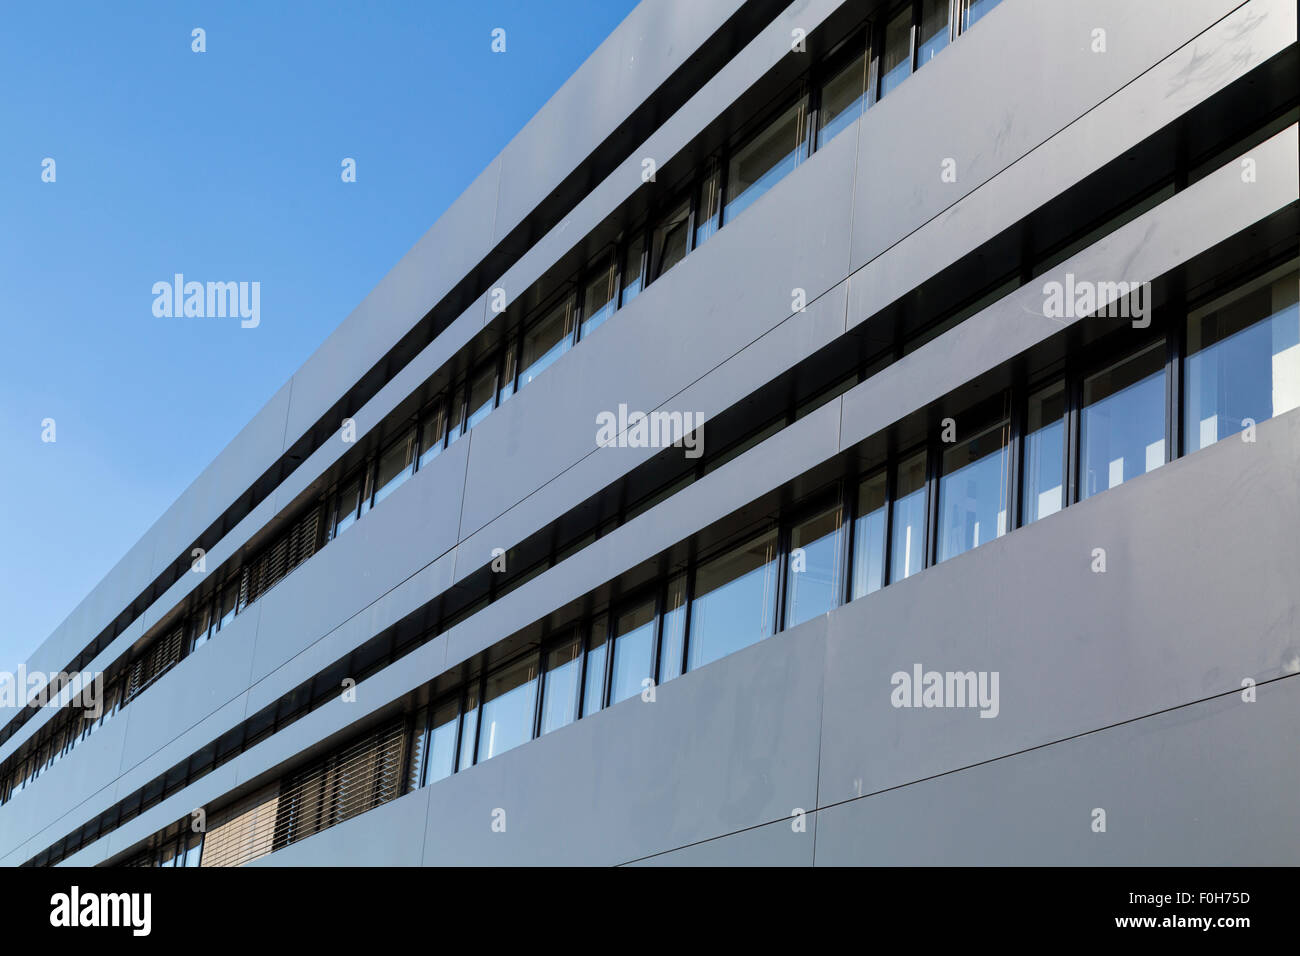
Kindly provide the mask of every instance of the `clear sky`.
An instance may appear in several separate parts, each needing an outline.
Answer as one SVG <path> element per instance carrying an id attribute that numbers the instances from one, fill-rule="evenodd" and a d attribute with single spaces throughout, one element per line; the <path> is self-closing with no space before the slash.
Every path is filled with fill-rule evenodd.
<path id="1" fill-rule="evenodd" d="M 401 2 L 6 3 L 0 38 L 0 618 L 0 670 L 15 671 L 631 10 L 635 0 L 500 0 Z M 178 272 L 196 280 L 259 280 L 261 326 L 242 330 L 238 320 L 156 318 L 151 287 Z M 356 159 L 357 182 L 340 181 L 344 157 Z M 491 52 L 491 31 L 506 30 L 506 53 Z M 206 53 L 191 51 L 194 27 L 206 30 Z M 45 158 L 53 158 L 55 182 L 41 181 Z M 54 419 L 54 443 L 42 441 L 44 419 Z"/>

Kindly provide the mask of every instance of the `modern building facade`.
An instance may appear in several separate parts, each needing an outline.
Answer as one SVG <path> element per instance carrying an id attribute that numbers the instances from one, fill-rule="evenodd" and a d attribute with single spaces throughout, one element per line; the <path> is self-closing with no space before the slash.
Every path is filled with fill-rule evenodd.
<path id="1" fill-rule="evenodd" d="M 1300 716 L 1300 331 L 1297 13 L 1294 0 L 867 0 L 644 0 L 25 665 L 29 671 L 104 673 L 104 709 L 94 720 L 73 706 L 8 708 L 0 717 L 0 860 L 8 865 L 909 864 L 1227 864 L 1300 862 L 1300 760 L 1290 743 Z"/>

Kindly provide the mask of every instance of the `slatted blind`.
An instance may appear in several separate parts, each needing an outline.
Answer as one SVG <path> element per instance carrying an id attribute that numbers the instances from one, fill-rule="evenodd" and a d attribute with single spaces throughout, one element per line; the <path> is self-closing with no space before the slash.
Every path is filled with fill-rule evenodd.
<path id="1" fill-rule="evenodd" d="M 320 539 L 321 506 L 317 505 L 301 516 L 266 547 L 248 566 L 241 587 L 240 603 L 242 607 L 257 599 L 315 553 Z"/>
<path id="2" fill-rule="evenodd" d="M 124 700 L 128 700 L 137 695 L 180 660 L 184 649 L 184 624 L 178 626 L 161 638 L 156 641 L 130 665 L 126 676 Z"/>
<path id="3" fill-rule="evenodd" d="M 242 865 L 271 852 L 279 797 L 279 783 L 277 782 L 251 795 L 211 817 L 208 822 L 209 828 L 205 835 L 200 865 L 204 867 L 233 867 Z"/>

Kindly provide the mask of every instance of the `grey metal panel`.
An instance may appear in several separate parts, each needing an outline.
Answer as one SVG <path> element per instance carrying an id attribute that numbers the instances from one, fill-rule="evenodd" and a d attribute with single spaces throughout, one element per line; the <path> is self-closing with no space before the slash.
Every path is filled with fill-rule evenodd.
<path id="1" fill-rule="evenodd" d="M 804 831 L 794 829 L 794 818 L 780 821 L 737 832 L 632 862 L 633 866 L 712 867 L 722 866 L 801 867 L 813 865 L 815 841 L 816 814 L 808 810 L 803 822 Z"/>
<path id="2" fill-rule="evenodd" d="M 244 694 L 248 688 L 263 602 L 257 602 L 235 618 L 209 642 L 184 659 L 127 707 L 133 719 L 122 752 L 121 772 L 133 768 L 208 716 Z"/>
<path id="3" fill-rule="evenodd" d="M 651 157 L 661 169 L 791 51 L 791 30 L 795 25 L 810 33 L 840 5 L 840 0 L 805 0 L 786 9 L 739 52 L 600 183 L 588 192 L 575 208 L 541 238 L 493 284 L 505 291 L 507 304 L 529 289 L 555 262 L 616 211 L 638 190 L 644 188 L 642 162 Z M 493 314 L 485 311 L 485 322 L 491 322 Z"/>
<path id="4" fill-rule="evenodd" d="M 833 616 L 828 644 L 819 806 L 871 793 L 1241 688 L 1243 678 L 1264 681 L 1288 673 L 1300 646 L 1300 599 L 1293 585 L 1300 547 L 1300 410 L 1261 424 L 1255 444 L 1230 438 L 852 603 Z M 974 708 L 895 707 L 892 674 L 911 674 L 918 663 L 926 671 L 999 673 L 999 707 L 990 719 Z M 1105 549 L 1106 573 L 1092 571 L 1095 548 Z"/>
<path id="5" fill-rule="evenodd" d="M 639 4 L 501 152 L 500 195 L 496 204 L 495 241 L 505 236 L 631 113 L 680 66 L 741 6 L 740 0 L 661 0 Z"/>
<path id="6" fill-rule="evenodd" d="M 215 769 L 194 784 L 165 799 L 82 850 L 88 860 L 105 860 L 130 848 L 199 808 L 211 809 L 221 803 L 221 798 L 236 786 L 236 764 L 232 762 Z"/>
<path id="7" fill-rule="evenodd" d="M 623 572 L 652 557 L 744 504 L 796 477 L 815 462 L 831 457 L 838 441 L 840 408 L 838 399 L 814 411 L 722 467 L 696 481 L 666 501 L 598 539 L 594 543 L 492 603 L 446 632 L 449 642 L 447 666 L 454 666 Z"/>
<path id="8" fill-rule="evenodd" d="M 1095 0 L 1089 4 L 1009 3 L 1000 5 L 988 19 L 872 107 L 858 131 L 863 144 L 853 203 L 855 210 L 851 264 L 856 269 L 1047 139 L 1240 5 L 1241 0 L 1187 0 L 1176 5 L 1132 3 L 1127 0 Z M 944 183 L 940 177 L 945 158 L 956 160 L 956 183 Z M 1107 52 L 1092 53 L 1092 30 L 1106 30 Z M 924 118 L 940 116 L 944 122 L 926 122 Z"/>
<path id="9" fill-rule="evenodd" d="M 429 790 L 425 788 L 408 793 L 397 799 L 252 862 L 256 866 L 420 866 L 423 852 L 423 834 L 427 819 Z"/>
<path id="10" fill-rule="evenodd" d="M 1245 74 L 1296 40 L 1296 5 L 1289 0 L 1252 0 L 1021 158 L 853 273 L 850 284 L 849 327 L 861 322 L 1044 203 Z M 869 128 L 876 114 L 871 110 L 862 125 Z M 947 95 L 939 89 L 927 95 Z M 863 132 L 868 141 L 875 134 Z"/>
<path id="11" fill-rule="evenodd" d="M 249 713 L 254 713 L 326 668 L 371 638 L 425 604 L 431 595 L 440 593 L 450 586 L 454 556 L 448 553 L 405 580 L 393 589 L 257 682 L 249 690 Z"/>
<path id="12" fill-rule="evenodd" d="M 475 531 L 595 449 L 596 413 L 615 410 L 621 402 L 634 410 L 652 410 L 793 314 L 793 288 L 803 288 L 809 301 L 834 286 L 846 275 L 849 210 L 846 204 L 832 204 L 817 216 L 806 215 L 820 196 L 850 194 L 856 147 L 851 138 L 839 137 L 748 208 L 734 226 L 721 230 L 613 317 L 592 340 L 561 357 L 513 400 L 492 414 L 474 430 L 482 436 L 470 454 L 461 537 Z"/>
<path id="13" fill-rule="evenodd" d="M 689 410 L 704 415 L 702 447 L 708 453 L 710 437 L 708 420 L 844 333 L 845 320 L 845 282 L 808 305 L 806 311 L 793 316 L 663 403 L 665 409 Z M 660 452 L 660 448 L 606 448 L 594 450 L 552 481 L 466 539 L 457 547 L 456 579 L 460 580 L 487 563 L 494 547 L 508 549 Z M 606 325 L 595 331 L 601 336 Z"/>
<path id="14" fill-rule="evenodd" d="M 796 807 L 809 807 L 815 788 L 824 621 L 817 619 L 660 686 L 653 704 L 635 697 L 430 786 L 429 819 L 425 842 L 424 865 L 559 864 L 615 864 L 786 816 Z M 505 810 L 505 833 L 492 830 L 493 810 Z"/>
<path id="15" fill-rule="evenodd" d="M 257 603 L 263 606 L 251 680 L 257 681 L 454 546 L 459 497 L 472 436 L 457 442 L 392 493 L 389 497 L 279 584 Z"/>
<path id="16" fill-rule="evenodd" d="M 1078 281 L 1149 281 L 1290 203 L 1300 195 L 1297 126 L 1292 126 L 1251 151 L 1261 172 L 1256 183 L 1242 183 L 1238 164 L 1233 161 L 1029 283 L 844 394 L 844 430 L 841 447 L 848 448 L 947 393 L 955 384 L 968 381 L 1050 337 L 1074 320 L 1047 319 L 1043 314 L 1044 285 L 1073 273 Z"/>
<path id="17" fill-rule="evenodd" d="M 1300 818 L 1293 799 L 1300 785 L 1300 763 L 1287 745 L 1300 718 L 1300 679 L 1291 677 L 1259 688 L 1257 701 L 1248 705 L 1232 694 L 891 791 L 818 811 L 817 865 L 1118 865 L 1207 866 L 1296 865 L 1300 860 Z M 1105 810 L 1106 832 L 1093 832 L 1094 808 Z"/>

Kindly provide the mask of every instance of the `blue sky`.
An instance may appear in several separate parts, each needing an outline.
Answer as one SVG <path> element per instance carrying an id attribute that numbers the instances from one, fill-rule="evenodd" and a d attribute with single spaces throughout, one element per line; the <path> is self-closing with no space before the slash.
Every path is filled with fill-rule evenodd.
<path id="1" fill-rule="evenodd" d="M 168 3 L 9 4 L 0 45 L 0 311 L 0 669 L 12 671 L 43 641 L 629 12 L 634 0 L 529 0 L 464 3 Z M 179 271 L 197 279 L 260 281 L 261 325 L 248 331 L 236 320 L 155 318 L 151 286 Z M 342 158 L 357 160 L 357 183 L 340 182 Z M 205 28 L 207 52 L 191 52 L 192 28 Z M 491 52 L 491 30 L 506 29 L 506 53 Z M 42 160 L 55 159 L 55 183 L 41 182 Z M 55 419 L 55 442 L 40 440 L 46 418 Z"/>

